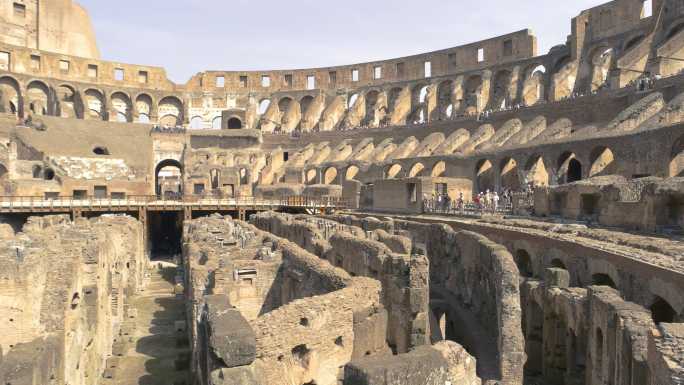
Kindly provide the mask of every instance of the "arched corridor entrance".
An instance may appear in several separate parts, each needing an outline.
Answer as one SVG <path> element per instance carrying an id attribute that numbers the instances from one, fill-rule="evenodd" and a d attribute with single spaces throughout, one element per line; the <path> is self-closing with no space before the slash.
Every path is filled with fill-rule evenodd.
<path id="1" fill-rule="evenodd" d="M 155 169 L 155 192 L 157 196 L 169 198 L 175 197 L 178 198 L 183 194 L 183 168 L 181 163 L 174 159 L 167 159 L 158 163 Z"/>

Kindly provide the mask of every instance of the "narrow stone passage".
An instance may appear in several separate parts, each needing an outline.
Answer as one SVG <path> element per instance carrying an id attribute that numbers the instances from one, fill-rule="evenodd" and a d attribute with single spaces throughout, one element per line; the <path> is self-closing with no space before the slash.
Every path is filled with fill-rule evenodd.
<path id="1" fill-rule="evenodd" d="M 128 312 L 127 323 L 122 326 L 122 335 L 114 346 L 114 356 L 108 360 L 108 372 L 105 376 L 112 377 L 104 384 L 121 385 L 189 385 L 189 373 L 188 366 L 190 355 L 184 323 L 184 306 L 183 299 L 174 295 L 174 279 L 176 267 L 170 264 L 164 264 L 160 270 L 157 265 L 150 269 L 150 280 L 144 291 L 132 299 Z"/>

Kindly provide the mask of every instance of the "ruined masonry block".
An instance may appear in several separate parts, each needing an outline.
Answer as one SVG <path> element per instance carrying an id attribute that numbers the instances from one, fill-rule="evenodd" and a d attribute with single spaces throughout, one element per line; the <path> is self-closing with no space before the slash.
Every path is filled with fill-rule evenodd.
<path id="1" fill-rule="evenodd" d="M 254 332 L 248 322 L 240 313 L 229 304 L 228 297 L 224 295 L 213 295 L 207 297 L 206 301 L 210 340 L 209 344 L 215 355 L 229 368 L 251 364 L 256 359 L 256 337 Z"/>
<path id="2" fill-rule="evenodd" d="M 547 286 L 550 287 L 568 288 L 570 285 L 570 276 L 568 271 L 564 269 L 554 268 L 550 268 L 545 270 L 544 275 L 544 280 Z"/>

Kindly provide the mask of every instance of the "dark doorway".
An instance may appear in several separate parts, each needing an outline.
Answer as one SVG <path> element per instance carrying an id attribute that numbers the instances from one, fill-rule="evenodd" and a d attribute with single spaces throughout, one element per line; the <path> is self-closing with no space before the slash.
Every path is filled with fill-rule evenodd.
<path id="1" fill-rule="evenodd" d="M 567 183 L 570 183 L 578 181 L 582 179 L 582 166 L 580 162 L 575 159 L 571 159 L 568 164 L 567 179 Z"/>
<path id="2" fill-rule="evenodd" d="M 599 273 L 592 275 L 592 284 L 598 286 L 608 286 L 617 289 L 617 286 L 609 275 L 600 273 Z"/>
<path id="3" fill-rule="evenodd" d="M 658 324 L 662 322 L 667 323 L 671 323 L 675 322 L 676 312 L 666 301 L 659 297 L 657 297 L 654 303 L 650 308 L 652 315 L 653 321 Z"/>
<path id="4" fill-rule="evenodd" d="M 157 196 L 172 197 L 177 197 L 182 195 L 183 177 L 183 168 L 181 163 L 173 159 L 167 159 L 160 162 L 155 169 L 155 187 Z"/>
<path id="5" fill-rule="evenodd" d="M 151 257 L 153 260 L 166 259 L 170 259 L 175 255 L 181 253 L 181 245 L 183 218 L 182 212 L 148 212 L 149 232 L 149 237 Z"/>
<path id="6" fill-rule="evenodd" d="M 228 121 L 228 129 L 241 129 L 242 127 L 242 122 L 240 119 L 236 118 L 230 118 Z"/>

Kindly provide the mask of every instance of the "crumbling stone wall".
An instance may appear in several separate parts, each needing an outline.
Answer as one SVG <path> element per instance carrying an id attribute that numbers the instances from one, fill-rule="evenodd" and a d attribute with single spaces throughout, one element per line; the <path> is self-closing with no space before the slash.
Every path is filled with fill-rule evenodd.
<path id="1" fill-rule="evenodd" d="M 89 220 L 82 219 L 72 222 L 65 216 L 31 217 L 20 233 L 16 234 L 4 224 L 0 244 L 0 282 L 0 310 L 7 318 L 0 334 L 0 377 L 5 383 L 38 385 L 55 384 L 98 385 L 104 369 L 104 358 L 111 354 L 122 326 L 127 299 L 141 288 L 147 263 L 142 225 L 132 218 L 124 216 L 105 216 Z"/>

